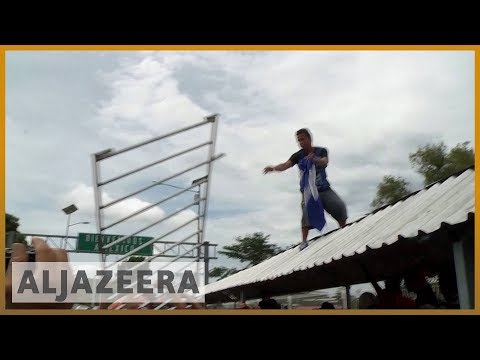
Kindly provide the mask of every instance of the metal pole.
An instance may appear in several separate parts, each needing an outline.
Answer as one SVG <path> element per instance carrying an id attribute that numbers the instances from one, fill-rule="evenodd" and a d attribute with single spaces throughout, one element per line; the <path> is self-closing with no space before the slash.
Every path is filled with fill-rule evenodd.
<path id="1" fill-rule="evenodd" d="M 145 187 L 141 189 L 127 195 L 121 197 L 121 198 L 111 201 L 106 204 L 103 205 L 99 208 L 103 209 L 111 206 L 124 200 L 141 193 L 154 187 L 158 185 L 159 184 L 155 183 L 153 184 Z M 161 183 L 169 180 L 184 174 L 190 171 L 207 164 L 209 163 L 209 161 L 205 161 L 201 163 L 184 170 L 159 181 L 159 183 Z M 212 161 L 220 158 L 224 156 L 224 154 L 222 154 L 212 157 Z"/>
<path id="2" fill-rule="evenodd" d="M 188 245 L 197 245 L 193 243 L 185 243 L 185 241 L 192 237 L 196 235 L 196 233 L 193 233 L 171 246 L 165 249 L 157 254 L 151 256 L 145 259 L 145 262 L 150 262 L 156 258 L 161 257 L 159 256 L 169 257 L 173 257 L 173 255 L 165 255 L 168 251 L 181 244 Z M 174 232 L 170 232 L 161 236 L 160 238 L 170 235 L 170 234 Z M 137 266 L 132 268 L 130 269 L 134 271 L 137 267 Z M 193 220 L 188 222 L 185 226 L 193 221 Z M 180 250 L 180 248 L 178 252 L 179 254 Z M 139 265 L 138 265 L 139 268 L 141 266 Z"/>
<path id="3" fill-rule="evenodd" d="M 65 238 L 62 240 L 61 249 L 65 249 L 67 241 L 68 235 L 70 224 L 70 215 L 72 214 L 68 214 L 67 217 L 67 223 L 65 235 Z"/>
<path id="4" fill-rule="evenodd" d="M 152 239 L 128 252 L 118 259 L 116 261 L 117 263 L 132 255 L 136 253 L 140 250 L 171 234 L 180 229 L 197 220 L 196 218 L 193 218 L 175 229 L 172 230 L 165 234 L 164 234 L 159 237 Z M 179 244 L 179 242 L 175 244 L 177 245 L 173 245 L 172 248 Z M 168 250 L 164 250 L 165 253 Z M 113 267 L 113 264 L 109 265 Z M 191 237 L 190 235 L 188 238 Z"/>
<path id="5" fill-rule="evenodd" d="M 204 241 L 203 243 L 204 247 L 204 262 L 205 280 L 205 285 L 207 285 L 209 281 L 209 243 L 208 241 Z"/>
<path id="6" fill-rule="evenodd" d="M 177 153 L 156 161 L 140 167 L 123 174 L 117 176 L 99 183 L 99 186 L 102 186 L 112 182 L 118 180 L 135 173 L 148 168 L 166 161 L 178 156 L 185 154 L 189 152 L 210 144 L 210 142 L 206 142 L 201 144 L 183 151 Z"/>
<path id="7" fill-rule="evenodd" d="M 201 242 L 201 223 L 200 223 L 202 218 L 201 213 L 201 207 L 200 202 L 201 192 L 200 194 L 201 188 L 200 183 L 198 186 L 198 191 L 196 195 L 195 194 L 195 199 L 198 199 L 197 209 L 198 215 L 197 228 L 198 232 L 197 239 L 197 243 L 200 244 Z M 201 255 L 201 248 L 198 248 L 198 252 L 197 254 L 198 256 L 198 260 L 196 261 L 200 261 Z"/>
<path id="8" fill-rule="evenodd" d="M 131 214 L 112 223 L 103 227 L 102 230 L 105 230 L 118 224 L 122 222 L 140 214 L 154 207 L 174 198 L 177 196 L 182 194 L 188 191 L 192 191 L 190 189 L 194 188 L 194 186 L 185 189 L 172 195 L 157 202 L 147 206 Z M 168 185 L 166 184 L 161 184 L 164 185 Z M 203 181 L 204 182 L 207 180 Z"/>
<path id="9" fill-rule="evenodd" d="M 188 250 L 185 252 L 175 257 L 174 259 L 167 263 L 167 265 L 159 268 L 158 270 L 160 270 L 166 267 L 170 263 L 174 262 L 184 257 L 189 253 L 193 253 L 193 252 L 196 248 L 200 246 L 201 245 L 195 245 L 192 249 Z M 189 264 L 193 264 L 196 262 L 194 261 L 193 261 Z M 135 269 L 137 267 L 135 267 L 131 269 Z"/>
<path id="10" fill-rule="evenodd" d="M 193 203 L 190 204 L 174 212 L 147 226 L 128 235 L 126 235 L 111 242 L 104 246 L 105 249 L 111 248 L 112 246 L 125 240 L 136 235 L 141 232 L 146 230 L 180 213 L 186 210 L 193 205 L 195 204 Z M 136 248 L 137 250 L 141 249 L 143 245 L 147 246 L 148 245 L 144 244 L 141 246 Z M 136 252 L 135 250 L 134 253 Z"/>
<path id="11" fill-rule="evenodd" d="M 205 201 L 202 224 L 202 228 L 201 241 L 203 242 L 205 238 L 205 229 L 206 217 L 208 209 L 210 186 L 211 181 L 210 178 L 213 160 L 217 158 L 215 156 L 214 158 L 216 139 L 218 123 L 218 114 L 214 114 L 205 118 L 212 123 L 211 132 L 211 142 L 209 154 L 208 168 L 208 181 L 206 187 Z"/>
<path id="12" fill-rule="evenodd" d="M 179 189 L 184 190 L 195 193 L 197 193 L 197 191 L 195 190 L 190 190 L 196 186 L 192 186 L 189 188 L 188 189 L 177 186 L 171 184 L 163 183 L 159 183 L 156 185 L 168 186 L 170 187 Z M 206 182 L 206 180 L 202 181 L 205 182 Z M 153 182 L 157 183 L 156 181 Z"/>
<path id="13" fill-rule="evenodd" d="M 106 149 L 105 151 L 93 154 L 92 153 L 91 160 L 92 164 L 93 186 L 95 205 L 95 212 L 97 229 L 97 233 L 100 234 L 99 249 L 100 261 L 104 263 L 106 261 L 106 257 L 105 252 L 103 248 L 103 240 L 101 235 L 103 226 L 102 218 L 101 213 L 102 201 L 102 197 L 98 185 L 100 181 L 100 168 L 97 160 L 102 154 L 110 152 Z"/>
<path id="14" fill-rule="evenodd" d="M 346 290 L 346 301 L 347 309 L 351 309 L 351 298 L 350 289 L 350 285 L 346 285 L 348 286 L 345 286 Z"/>
<path id="15" fill-rule="evenodd" d="M 115 152 L 113 149 L 109 149 L 99 154 L 97 160 L 103 160 L 116 155 L 120 154 L 151 143 L 180 133 L 206 124 L 211 121 L 207 118 L 207 119 L 199 123 L 191 125 L 175 131 L 159 136 L 153 138 L 143 142 L 122 149 Z"/>

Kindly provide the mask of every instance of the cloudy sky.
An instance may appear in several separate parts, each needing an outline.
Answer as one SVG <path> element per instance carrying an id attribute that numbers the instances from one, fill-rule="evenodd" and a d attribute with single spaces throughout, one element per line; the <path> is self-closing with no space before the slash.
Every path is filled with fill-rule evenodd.
<path id="1" fill-rule="evenodd" d="M 65 234 L 66 217 L 60 209 L 74 202 L 80 210 L 72 215 L 72 222 L 88 221 L 92 224 L 71 226 L 70 233 L 96 232 L 90 154 L 109 148 L 118 149 L 199 122 L 207 114 L 220 113 L 216 151 L 227 155 L 214 163 L 205 239 L 220 246 L 232 243 L 235 237 L 255 232 L 269 233 L 271 241 L 283 247 L 300 242 L 300 197 L 298 189 L 298 170 L 293 168 L 283 173 L 261 174 L 264 167 L 286 161 L 298 148 L 293 132 L 302 127 L 310 128 L 314 136 L 314 144 L 329 149 L 330 163 L 327 172 L 332 186 L 347 203 L 350 222 L 368 213 L 378 182 L 387 174 L 405 176 L 414 191 L 422 186 L 422 180 L 411 168 L 407 155 L 426 143 L 443 140 L 449 147 L 465 141 L 474 141 L 474 52 L 384 51 L 285 51 L 231 52 L 147 51 L 143 52 L 95 51 L 45 52 L 10 51 L 6 58 L 6 210 L 20 218 L 22 233 Z M 102 163 L 102 178 L 106 179 L 209 140 L 209 126 L 199 128 L 111 159 Z M 205 160 L 208 152 L 206 147 L 104 187 L 103 200 L 107 202 Z M 112 234 L 131 233 L 189 204 L 193 194 L 187 193 L 107 231 Z M 179 190 L 163 186 L 157 186 L 105 211 L 107 224 Z M 145 236 L 159 236 L 195 217 L 193 206 L 175 217 L 142 232 Z M 206 168 L 202 167 L 168 182 L 178 186 L 187 186 L 195 179 L 206 174 Z M 195 231 L 197 225 L 193 223 L 164 240 L 178 240 Z M 326 231 L 337 228 L 335 221 L 328 216 Z M 231 261 L 220 257 L 213 265 L 231 265 Z"/>

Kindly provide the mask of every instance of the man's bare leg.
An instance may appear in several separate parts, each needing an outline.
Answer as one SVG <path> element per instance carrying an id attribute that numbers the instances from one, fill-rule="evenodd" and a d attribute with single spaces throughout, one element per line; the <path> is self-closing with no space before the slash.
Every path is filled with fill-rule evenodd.
<path id="1" fill-rule="evenodd" d="M 307 238 L 308 234 L 310 229 L 310 227 L 306 226 L 302 226 L 302 242 L 300 246 L 300 250 L 303 250 L 307 245 L 308 247 Z"/>
<path id="2" fill-rule="evenodd" d="M 308 226 L 303 226 L 302 229 L 302 242 L 306 243 L 305 242 L 307 241 L 307 237 L 310 229 Z"/>

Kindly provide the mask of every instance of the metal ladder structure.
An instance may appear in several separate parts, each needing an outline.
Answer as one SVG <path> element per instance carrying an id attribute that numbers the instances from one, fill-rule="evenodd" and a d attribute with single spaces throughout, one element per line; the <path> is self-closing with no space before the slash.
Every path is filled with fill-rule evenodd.
<path id="1" fill-rule="evenodd" d="M 157 206 L 174 199 L 187 192 L 195 192 L 195 198 L 184 206 L 170 214 L 156 218 L 151 224 L 129 231 L 129 234 L 108 243 L 99 244 L 100 260 L 105 264 L 109 248 L 143 232 L 193 207 L 196 207 L 196 216 L 174 229 L 156 236 L 151 240 L 138 246 L 116 259 L 117 264 L 133 255 L 139 250 L 153 244 L 164 244 L 163 249 L 157 248 L 153 255 L 145 258 L 143 262 L 150 262 L 159 257 L 168 256 L 174 248 L 179 250 L 170 262 L 185 258 L 193 259 L 197 262 L 204 261 L 205 269 L 205 284 L 208 284 L 208 262 L 211 257 L 209 253 L 209 242 L 205 240 L 206 221 L 209 201 L 212 169 L 212 163 L 226 154 L 215 155 L 215 149 L 219 114 L 214 114 L 205 117 L 202 121 L 118 150 L 109 149 L 98 152 L 91 155 L 95 209 L 97 233 L 101 235 L 113 227 L 123 223 Z M 101 178 L 101 170 L 105 162 L 116 156 L 174 136 L 203 126 L 210 126 L 210 139 L 194 146 L 174 153 L 116 176 L 106 179 Z M 134 175 L 159 164 L 163 163 L 206 146 L 209 146 L 207 159 L 169 175 L 160 180 L 152 182 L 116 199 L 106 202 L 102 202 L 102 194 L 106 186 L 126 177 Z M 157 200 L 153 203 L 107 224 L 105 217 L 105 210 L 110 207 L 153 188 L 159 185 L 166 185 L 181 190 L 171 195 Z M 206 174 L 195 180 L 187 187 L 179 187 L 165 182 L 179 177 L 203 166 L 206 167 Z M 167 242 L 163 240 L 194 222 L 197 222 L 197 230 L 180 240 Z M 185 251 L 180 252 L 181 246 L 186 246 Z M 192 238 L 197 240 L 188 242 Z"/>

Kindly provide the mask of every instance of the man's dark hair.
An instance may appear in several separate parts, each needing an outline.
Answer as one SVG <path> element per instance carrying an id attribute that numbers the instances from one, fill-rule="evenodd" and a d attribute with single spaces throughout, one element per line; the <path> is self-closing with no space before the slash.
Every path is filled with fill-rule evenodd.
<path id="1" fill-rule="evenodd" d="M 259 303 L 259 307 L 262 309 L 281 309 L 281 305 L 274 299 L 270 298 L 265 298 L 260 301 Z"/>
<path id="2" fill-rule="evenodd" d="M 298 136 L 302 134 L 306 136 L 311 140 L 311 135 L 308 129 L 304 128 L 300 129 L 296 131 L 296 136 Z"/>
<path id="3" fill-rule="evenodd" d="M 321 306 L 321 309 L 335 309 L 334 305 L 332 303 L 328 302 L 323 302 Z"/>

